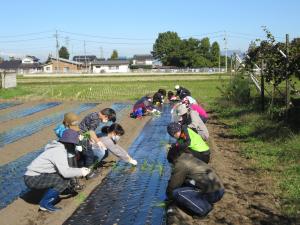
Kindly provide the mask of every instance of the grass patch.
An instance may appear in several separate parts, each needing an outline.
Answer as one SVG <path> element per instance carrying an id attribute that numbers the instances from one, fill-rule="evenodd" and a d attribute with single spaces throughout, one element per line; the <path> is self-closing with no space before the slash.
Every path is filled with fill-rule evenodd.
<path id="1" fill-rule="evenodd" d="M 15 87 L 17 88 L 1 89 L 0 90 L 0 98 L 5 99 L 9 99 L 16 98 L 24 96 L 28 96 L 31 92 L 29 89 L 21 87 Z"/>
<path id="2" fill-rule="evenodd" d="M 299 131 L 295 130 L 283 121 L 274 118 L 272 119 L 265 113 L 258 112 L 256 101 L 246 105 L 236 105 L 225 100 L 219 100 L 213 107 L 222 122 L 228 124 L 228 135 L 240 140 L 241 155 L 244 157 L 251 160 L 253 168 L 263 171 L 267 171 L 274 179 L 275 183 L 274 187 L 275 193 L 279 193 L 282 200 L 282 211 L 288 216 L 294 217 L 300 215 L 300 136 Z"/>
<path id="3" fill-rule="evenodd" d="M 101 78 L 97 78 L 97 83 L 93 80 L 85 79 L 80 82 L 73 82 L 69 80 L 71 78 L 52 78 L 50 83 L 47 77 L 46 82 L 36 83 L 19 83 L 17 90 L 19 91 L 11 91 L 10 95 L 6 94 L 6 98 L 12 98 L 27 99 L 28 97 L 32 98 L 45 99 L 70 100 L 95 101 L 107 101 L 135 100 L 146 94 L 154 94 L 159 88 L 163 88 L 167 90 L 174 90 L 174 85 L 179 84 L 191 90 L 194 97 L 205 103 L 210 102 L 219 94 L 216 88 L 219 83 L 219 80 L 189 80 L 185 81 L 177 80 L 170 80 L 167 76 L 166 80 L 142 81 L 113 81 L 101 82 Z M 61 82 L 56 83 L 57 79 Z M 40 80 L 36 78 L 33 80 Z M 42 80 L 46 78 L 39 78 Z"/>

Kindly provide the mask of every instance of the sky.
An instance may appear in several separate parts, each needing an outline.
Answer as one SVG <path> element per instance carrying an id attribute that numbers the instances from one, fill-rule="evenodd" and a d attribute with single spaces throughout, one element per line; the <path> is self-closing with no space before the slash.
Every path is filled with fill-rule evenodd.
<path id="1" fill-rule="evenodd" d="M 278 41 L 284 41 L 285 34 L 289 34 L 291 39 L 300 36 L 300 0 L 211 0 L 207 1 L 199 0 L 82 0 L 11 0 L 7 1 L 2 0 L 0 18 L 1 23 L 0 30 L 0 56 L 5 58 L 9 56 L 22 57 L 26 55 L 34 55 L 45 61 L 50 52 L 54 57 L 56 43 L 55 34 L 57 30 L 59 45 L 67 46 L 72 57 L 74 55 L 92 54 L 98 56 L 109 57 L 114 49 L 118 50 L 119 56 L 131 57 L 135 54 L 149 54 L 159 33 L 169 31 L 176 31 L 181 38 L 200 38 L 209 37 L 211 42 L 218 41 L 222 50 L 225 48 L 224 37 L 227 36 L 228 49 L 246 51 L 251 40 L 265 36 L 261 26 L 265 26 L 271 31 Z"/>

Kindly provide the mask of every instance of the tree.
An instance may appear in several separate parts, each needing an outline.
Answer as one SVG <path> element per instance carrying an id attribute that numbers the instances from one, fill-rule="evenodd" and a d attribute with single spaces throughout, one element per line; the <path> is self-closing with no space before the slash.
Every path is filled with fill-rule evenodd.
<path id="1" fill-rule="evenodd" d="M 218 66 L 219 62 L 220 52 L 220 47 L 218 43 L 219 42 L 213 42 L 210 50 L 211 58 L 211 59 L 213 66 Z"/>
<path id="2" fill-rule="evenodd" d="M 210 42 L 208 37 L 203 38 L 200 42 L 200 44 L 199 48 L 200 52 L 203 56 L 208 57 L 210 56 Z"/>
<path id="3" fill-rule="evenodd" d="M 163 65 L 172 66 L 179 66 L 180 64 L 180 53 L 182 41 L 181 40 L 177 33 L 175 32 L 167 31 L 169 32 L 159 33 L 158 37 L 155 42 L 153 46 L 153 50 L 152 53 L 154 57 L 155 58 L 160 60 L 163 64 Z"/>
<path id="4" fill-rule="evenodd" d="M 118 54 L 117 50 L 113 50 L 112 55 L 111 53 L 111 58 L 109 59 L 118 59 Z"/>
<path id="5" fill-rule="evenodd" d="M 69 53 L 67 48 L 63 46 L 59 49 L 59 56 L 60 58 L 69 59 L 70 54 Z"/>
<path id="6" fill-rule="evenodd" d="M 4 61 L 4 60 L 1 56 L 0 59 L 0 63 Z"/>

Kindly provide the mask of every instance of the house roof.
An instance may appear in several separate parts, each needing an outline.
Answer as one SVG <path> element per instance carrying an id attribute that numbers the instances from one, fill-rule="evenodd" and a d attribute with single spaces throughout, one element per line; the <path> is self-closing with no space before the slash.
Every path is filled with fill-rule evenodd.
<path id="1" fill-rule="evenodd" d="M 82 65 L 82 63 L 80 62 L 78 62 L 62 58 L 58 58 L 59 61 L 60 61 L 72 64 L 78 65 Z M 57 59 L 57 58 L 51 57 L 50 56 L 51 61 L 56 61 Z M 50 62 L 47 63 L 43 65 L 48 65 L 52 63 Z"/>
<path id="2" fill-rule="evenodd" d="M 25 58 L 30 58 L 34 61 L 39 61 L 39 59 L 38 58 L 34 56 L 26 55 Z"/>
<path id="3" fill-rule="evenodd" d="M 19 68 L 24 69 L 28 69 L 41 68 L 42 66 L 42 64 L 40 63 L 35 63 L 29 64 L 25 63 L 27 64 L 21 64 L 19 67 Z"/>
<path id="4" fill-rule="evenodd" d="M 143 54 L 145 55 L 135 55 L 134 54 L 133 59 L 138 60 L 154 60 L 154 57 L 152 55 L 148 54 Z"/>
<path id="5" fill-rule="evenodd" d="M 20 66 L 22 62 L 21 60 L 11 60 L 9 61 L 4 61 L 1 63 L 0 64 L 0 69 L 8 70 L 9 69 L 18 69 Z"/>
<path id="6" fill-rule="evenodd" d="M 131 62 L 128 60 L 105 60 L 103 61 L 96 61 L 91 64 L 93 65 L 127 65 Z"/>
<path id="7" fill-rule="evenodd" d="M 83 55 L 77 55 L 79 56 L 74 56 L 73 59 L 73 61 L 80 62 L 86 62 L 84 61 L 89 62 L 96 61 L 97 59 L 98 58 L 94 55 L 85 55 L 87 56 Z"/>

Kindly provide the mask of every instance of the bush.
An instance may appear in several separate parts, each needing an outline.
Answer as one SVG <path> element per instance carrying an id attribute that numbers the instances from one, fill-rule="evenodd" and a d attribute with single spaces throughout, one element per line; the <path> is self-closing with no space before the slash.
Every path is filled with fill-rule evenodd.
<path id="1" fill-rule="evenodd" d="M 245 79 L 243 75 L 236 75 L 228 84 L 223 86 L 222 89 L 218 88 L 221 90 L 223 97 L 238 104 L 246 104 L 250 102 L 250 84 L 248 79 Z"/>

